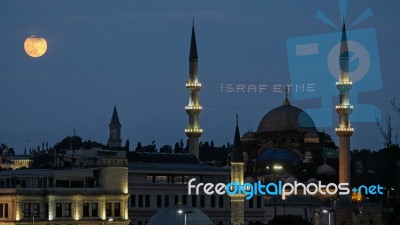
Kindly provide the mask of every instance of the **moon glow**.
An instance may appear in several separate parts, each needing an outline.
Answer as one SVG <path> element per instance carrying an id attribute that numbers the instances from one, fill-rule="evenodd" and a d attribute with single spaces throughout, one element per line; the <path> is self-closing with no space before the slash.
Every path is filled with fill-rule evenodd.
<path id="1" fill-rule="evenodd" d="M 34 36 L 30 36 L 25 40 L 24 45 L 24 49 L 26 53 L 30 56 L 35 58 L 43 56 L 46 53 L 47 49 L 47 44 L 46 40 L 42 37 Z"/>

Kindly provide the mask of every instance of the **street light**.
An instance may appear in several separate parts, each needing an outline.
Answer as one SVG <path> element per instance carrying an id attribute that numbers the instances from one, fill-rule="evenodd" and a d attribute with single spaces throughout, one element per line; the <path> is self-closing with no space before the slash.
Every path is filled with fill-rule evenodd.
<path id="1" fill-rule="evenodd" d="M 387 189 L 387 200 L 386 198 L 387 202 L 387 206 L 389 209 L 390 204 L 389 206 L 390 197 L 390 193 L 388 192 L 396 190 L 392 187 L 388 188 L 384 188 Z"/>
<path id="2" fill-rule="evenodd" d="M 328 216 L 328 225 L 331 225 L 331 212 L 334 212 L 334 209 L 327 210 L 325 209 L 321 211 L 323 212 L 321 213 L 325 213 L 326 214 L 327 212 Z"/>
<path id="3" fill-rule="evenodd" d="M 109 222 L 113 221 L 113 218 L 108 218 L 107 221 Z M 103 220 L 103 225 L 105 225 L 105 220 Z"/>
<path id="4" fill-rule="evenodd" d="M 274 165 L 273 166 L 274 174 L 273 172 L 274 178 L 274 182 L 276 182 L 276 172 L 274 171 L 279 171 L 283 169 L 284 168 L 280 165 L 276 165 L 278 164 Z M 276 199 L 276 195 L 274 195 L 274 217 L 276 217 L 277 213 L 277 206 Z"/>
<path id="5" fill-rule="evenodd" d="M 180 208 L 177 212 L 180 214 L 184 214 L 184 225 L 187 225 L 187 214 L 189 213 L 193 213 L 193 211 L 187 210 L 189 211 L 184 211 L 181 209 Z"/>

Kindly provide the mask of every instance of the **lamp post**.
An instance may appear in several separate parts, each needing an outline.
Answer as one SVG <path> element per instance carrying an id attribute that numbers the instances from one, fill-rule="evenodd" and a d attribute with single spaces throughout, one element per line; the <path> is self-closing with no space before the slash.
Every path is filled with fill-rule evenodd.
<path id="1" fill-rule="evenodd" d="M 181 209 L 180 208 L 177 212 L 180 214 L 184 214 L 184 225 L 187 225 L 187 214 L 189 213 L 193 213 L 193 211 L 187 210 L 189 211 L 185 211 Z"/>
<path id="2" fill-rule="evenodd" d="M 274 178 L 274 182 L 276 182 L 276 172 L 280 171 L 280 169 L 281 171 L 283 167 L 280 165 L 274 165 L 273 167 L 274 173 L 273 171 Z M 274 217 L 276 217 L 277 213 L 277 206 L 276 199 L 276 195 L 274 195 Z M 266 168 L 269 169 L 269 167 Z"/>
<path id="3" fill-rule="evenodd" d="M 392 187 L 388 188 L 386 188 L 387 190 L 387 194 L 386 198 L 387 196 L 386 202 L 387 200 L 387 206 L 389 209 L 390 203 L 389 205 L 390 197 L 390 191 L 394 191 L 395 189 Z"/>
<path id="4" fill-rule="evenodd" d="M 321 211 L 323 212 L 322 213 L 328 214 L 328 225 L 331 225 L 331 212 L 334 212 L 334 209 L 327 210 L 325 209 Z"/>
<path id="5" fill-rule="evenodd" d="M 113 218 L 108 218 L 107 221 L 109 222 L 113 221 Z M 103 220 L 103 225 L 105 225 L 105 220 Z"/>

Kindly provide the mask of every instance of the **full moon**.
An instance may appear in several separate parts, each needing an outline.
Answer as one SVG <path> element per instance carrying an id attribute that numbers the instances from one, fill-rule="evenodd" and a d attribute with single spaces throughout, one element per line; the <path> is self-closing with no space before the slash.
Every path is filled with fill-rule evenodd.
<path id="1" fill-rule="evenodd" d="M 35 58 L 43 56 L 46 53 L 47 49 L 47 44 L 46 40 L 42 37 L 34 36 L 30 36 L 25 40 L 24 45 L 24 49 L 27 54 L 32 57 L 36 57 Z"/>

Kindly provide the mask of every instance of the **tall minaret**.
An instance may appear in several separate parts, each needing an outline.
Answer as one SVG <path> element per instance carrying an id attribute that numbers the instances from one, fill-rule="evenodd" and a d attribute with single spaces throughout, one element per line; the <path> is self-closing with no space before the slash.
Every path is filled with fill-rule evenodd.
<path id="1" fill-rule="evenodd" d="M 189 95 L 189 102 L 185 109 L 189 117 L 189 122 L 188 126 L 185 130 L 186 135 L 189 139 L 189 144 L 188 148 L 189 152 L 194 155 L 199 159 L 199 138 L 202 134 L 203 130 L 200 128 L 199 119 L 199 115 L 202 110 L 202 108 L 200 104 L 198 95 L 201 88 L 201 83 L 198 82 L 198 58 L 196 42 L 194 26 L 193 22 L 192 28 L 192 32 L 190 48 L 189 61 L 189 77 L 186 87 L 188 91 Z"/>
<path id="2" fill-rule="evenodd" d="M 121 146 L 121 126 L 118 115 L 117 110 L 115 105 L 114 108 L 111 120 L 109 126 L 109 138 L 107 143 L 108 147 L 113 148 L 120 148 Z"/>
<path id="3" fill-rule="evenodd" d="M 352 86 L 352 83 L 349 76 L 349 56 L 347 40 L 345 24 L 343 21 L 343 26 L 342 33 L 340 49 L 340 72 L 339 81 L 335 83 L 340 94 L 339 97 L 339 105 L 336 106 L 336 110 L 339 116 L 339 127 L 335 129 L 337 135 L 339 139 L 339 183 L 350 183 L 350 138 L 354 131 L 354 130 L 351 126 L 350 119 L 350 115 L 352 111 L 353 107 L 349 101 L 349 92 Z"/>
<path id="4" fill-rule="evenodd" d="M 244 163 L 243 152 L 242 152 L 240 136 L 238 124 L 238 115 L 236 121 L 236 128 L 235 132 L 233 149 L 231 155 L 231 182 L 237 182 L 240 184 L 244 184 Z M 244 201 L 245 195 L 241 194 L 234 194 L 230 195 L 231 199 L 231 225 L 244 225 Z"/>

